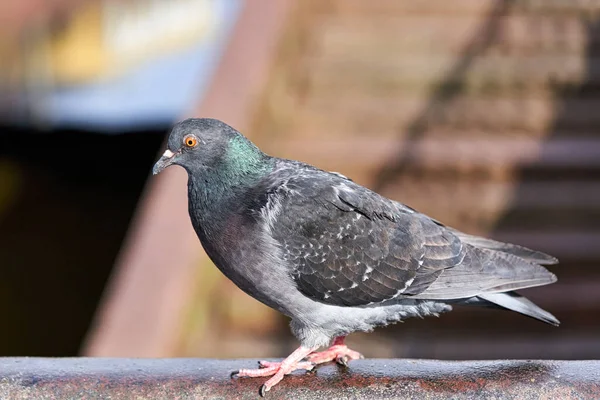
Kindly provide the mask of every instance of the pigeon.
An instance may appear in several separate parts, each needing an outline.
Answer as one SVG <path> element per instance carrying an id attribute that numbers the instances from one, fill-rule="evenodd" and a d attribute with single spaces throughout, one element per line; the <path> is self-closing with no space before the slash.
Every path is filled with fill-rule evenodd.
<path id="1" fill-rule="evenodd" d="M 556 326 L 560 323 L 554 316 L 519 294 L 515 290 L 554 283 L 558 278 L 541 265 L 557 264 L 557 259 L 541 252 L 460 232 L 401 203 L 382 196 L 338 173 L 325 171 L 302 162 L 269 156 L 234 128 L 216 119 L 192 118 L 175 124 L 169 135 L 167 148 L 153 168 L 155 176 L 171 164 L 183 167 L 188 173 L 188 209 L 193 227 L 204 249 L 219 270 L 248 295 L 288 316 L 292 332 L 301 345 L 281 362 L 260 361 L 258 369 L 241 369 L 231 375 L 241 377 L 269 377 L 258 391 L 262 396 L 291 372 L 298 370 L 312 370 L 316 365 L 333 361 L 343 365 L 363 356 L 345 345 L 345 337 L 355 331 L 368 331 L 413 317 L 435 316 L 452 310 L 454 305 L 472 305 L 511 310 Z"/>

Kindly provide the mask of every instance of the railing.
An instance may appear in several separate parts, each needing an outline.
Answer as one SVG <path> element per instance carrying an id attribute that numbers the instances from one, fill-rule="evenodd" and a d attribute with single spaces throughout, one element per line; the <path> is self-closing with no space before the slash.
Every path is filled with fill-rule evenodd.
<path id="1" fill-rule="evenodd" d="M 321 366 L 313 373 L 295 373 L 287 377 L 267 394 L 268 399 L 334 399 L 341 398 L 364 399 L 489 399 L 600 399 L 600 361 L 531 361 L 515 360 L 493 361 L 455 361 L 388 359 L 356 360 L 347 368 L 330 365 Z M 258 389 L 265 378 L 230 378 L 230 372 L 236 369 L 257 367 L 254 360 L 168 359 L 62 358 L 0 358 L 0 399 L 242 399 L 258 399 Z"/>

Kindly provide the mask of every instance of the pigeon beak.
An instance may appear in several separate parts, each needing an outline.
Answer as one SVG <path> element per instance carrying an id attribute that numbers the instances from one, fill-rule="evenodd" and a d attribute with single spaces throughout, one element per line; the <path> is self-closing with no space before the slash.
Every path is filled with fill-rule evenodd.
<path id="1" fill-rule="evenodd" d="M 168 149 L 167 149 L 156 163 L 153 168 L 153 175 L 157 175 L 158 174 L 173 163 L 176 155 L 176 153 L 174 153 Z"/>

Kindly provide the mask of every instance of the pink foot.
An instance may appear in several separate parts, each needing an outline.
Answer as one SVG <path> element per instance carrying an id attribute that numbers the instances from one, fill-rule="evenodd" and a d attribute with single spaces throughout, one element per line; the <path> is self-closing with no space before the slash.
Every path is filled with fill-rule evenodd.
<path id="1" fill-rule="evenodd" d="M 260 369 L 242 369 L 233 373 L 232 372 L 232 376 L 243 377 L 266 377 L 274 375 L 282 368 L 281 366 L 282 362 L 259 361 Z M 315 365 L 310 362 L 299 362 L 294 365 L 287 368 L 285 375 L 286 375 L 297 370 L 305 370 L 309 371 L 313 369 Z"/>
<path id="2" fill-rule="evenodd" d="M 365 358 L 361 354 L 348 348 L 344 343 L 344 337 L 337 337 L 330 348 L 321 352 L 313 352 L 306 357 L 307 360 L 315 365 L 329 362 L 335 360 L 339 365 L 348 366 L 348 361 Z"/>
<path id="3" fill-rule="evenodd" d="M 274 362 L 261 360 L 260 362 L 259 360 L 259 367 L 260 367 L 259 371 L 268 368 L 276 367 L 280 369 L 282 362 Z M 296 370 L 304 369 L 305 370 L 310 371 L 316 366 L 312 363 L 307 361 L 301 361 L 297 363 L 296 364 Z"/>
<path id="4" fill-rule="evenodd" d="M 281 362 L 259 361 L 260 369 L 242 369 L 236 372 L 232 373 L 232 377 L 236 375 L 239 377 L 263 377 L 272 376 L 260 387 L 259 394 L 264 397 L 266 393 L 274 386 L 282 380 L 284 376 L 289 374 L 297 370 L 301 369 L 309 371 L 313 369 L 314 364 L 310 362 L 301 360 L 311 353 L 313 349 L 302 347 L 300 347 L 289 356 Z"/>

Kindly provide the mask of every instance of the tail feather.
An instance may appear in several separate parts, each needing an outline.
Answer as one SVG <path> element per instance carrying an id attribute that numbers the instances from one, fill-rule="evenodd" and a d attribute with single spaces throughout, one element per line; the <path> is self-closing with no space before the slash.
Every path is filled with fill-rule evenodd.
<path id="1" fill-rule="evenodd" d="M 454 230 L 452 231 L 464 242 L 480 248 L 498 251 L 516 256 L 527 261 L 542 265 L 552 265 L 558 263 L 558 259 L 545 253 L 514 244 L 506 243 L 467 234 Z"/>
<path id="2" fill-rule="evenodd" d="M 455 299 L 465 299 L 485 293 L 505 292 L 550 284 L 557 280 L 556 276 L 541 265 L 535 264 L 514 255 L 499 251 L 467 245 L 464 250 L 465 256 L 462 263 L 454 267 L 445 269 L 427 289 L 417 295 L 412 296 L 413 298 L 450 300 Z"/>
<path id="3" fill-rule="evenodd" d="M 486 301 L 494 304 L 503 308 L 517 312 L 533 318 L 550 324 L 556 326 L 560 324 L 559 320 L 552 315 L 535 304 L 526 298 L 514 292 L 505 292 L 503 293 L 487 293 L 479 294 L 477 297 Z"/>

